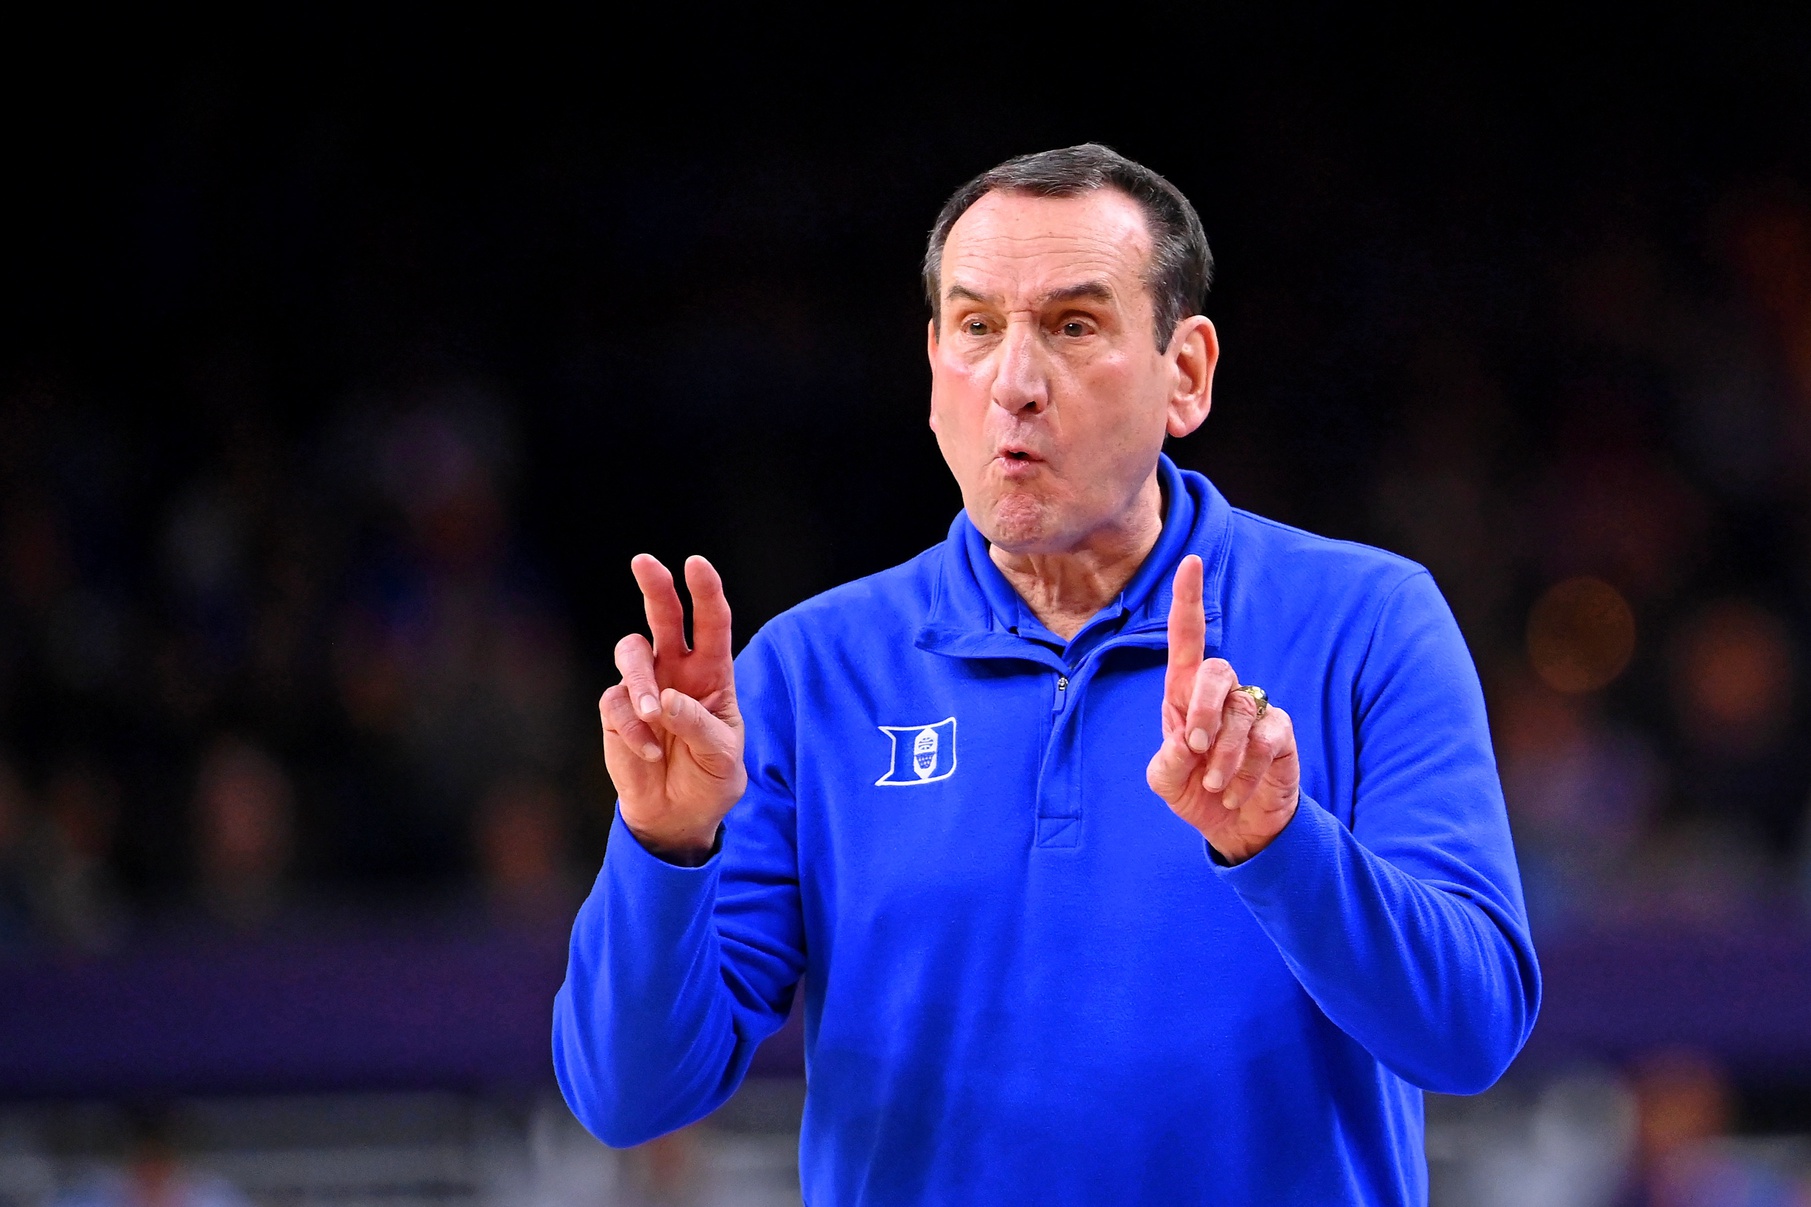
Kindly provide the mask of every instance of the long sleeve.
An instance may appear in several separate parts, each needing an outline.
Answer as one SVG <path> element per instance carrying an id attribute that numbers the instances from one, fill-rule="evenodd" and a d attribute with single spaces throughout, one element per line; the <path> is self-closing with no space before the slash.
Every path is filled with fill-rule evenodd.
<path id="1" fill-rule="evenodd" d="M 564 1097 L 580 1121 L 605 1143 L 621 1146 L 638 1143 L 690 1123 L 719 1106 L 739 1085 L 759 1044 L 784 1022 L 805 962 L 798 887 L 795 808 L 791 785 L 793 719 L 782 673 L 759 635 L 737 661 L 737 689 L 748 727 L 749 789 L 725 819 L 720 850 L 701 868 L 676 867 L 648 853 L 616 814 L 602 870 L 574 925 L 565 982 L 554 1001 L 553 1051 L 556 1074 Z"/>
<path id="2" fill-rule="evenodd" d="M 1481 1092 L 1498 1078 L 1526 1041 L 1538 1010 L 1540 986 L 1478 679 L 1459 631 L 1430 576 L 1421 571 L 1396 586 L 1379 610 L 1352 700 L 1357 733 L 1355 804 L 1350 828 L 1306 796 L 1286 829 L 1263 852 L 1219 873 L 1244 901 L 1310 996 L 1330 1019 L 1394 1072 L 1423 1089 L 1457 1093 Z"/>

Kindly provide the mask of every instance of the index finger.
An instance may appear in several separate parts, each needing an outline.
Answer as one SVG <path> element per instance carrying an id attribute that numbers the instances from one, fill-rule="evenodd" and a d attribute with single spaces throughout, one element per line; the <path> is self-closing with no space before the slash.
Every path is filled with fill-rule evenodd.
<path id="1" fill-rule="evenodd" d="M 639 554 L 631 560 L 632 572 L 642 592 L 655 655 L 685 654 L 687 650 L 684 635 L 684 612 L 675 588 L 673 576 L 659 560 L 648 554 Z"/>
<path id="2" fill-rule="evenodd" d="M 1199 556 L 1191 554 L 1183 558 L 1176 571 L 1168 620 L 1168 659 L 1164 698 L 1182 708 L 1187 707 L 1198 668 L 1204 657 L 1206 625 L 1203 601 L 1203 563 Z"/>

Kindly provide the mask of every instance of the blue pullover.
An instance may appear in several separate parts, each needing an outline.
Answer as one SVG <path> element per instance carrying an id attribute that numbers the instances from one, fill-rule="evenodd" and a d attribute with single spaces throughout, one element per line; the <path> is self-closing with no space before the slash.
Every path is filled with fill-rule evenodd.
<path id="1" fill-rule="evenodd" d="M 701 1118 L 738 1088 L 758 1044 L 782 1023 L 803 977 L 808 1088 L 800 1153 L 803 1199 L 814 1207 L 895 1204 L 1394 1204 L 1426 1201 L 1422 1092 L 1474 1093 L 1492 1085 L 1521 1047 L 1535 1019 L 1540 987 L 1477 677 L 1455 621 L 1425 569 L 1369 547 L 1327 540 L 1233 509 L 1206 479 L 1161 460 L 1166 516 L 1160 540 L 1122 594 L 1066 643 L 1042 626 L 991 562 L 984 537 L 959 513 L 945 542 L 901 566 L 809 599 L 759 631 L 736 662 L 750 782 L 703 867 L 678 867 L 650 855 L 616 817 L 602 870 L 576 921 L 552 1036 L 558 1082 L 577 1117 L 607 1144 L 632 1145 Z M 1186 552 L 1204 557 L 1208 648 L 1291 713 L 1299 745 L 1304 796 L 1291 822 L 1261 853 L 1229 868 L 1145 784 L 1145 765 L 1158 747 L 1171 578 Z"/>

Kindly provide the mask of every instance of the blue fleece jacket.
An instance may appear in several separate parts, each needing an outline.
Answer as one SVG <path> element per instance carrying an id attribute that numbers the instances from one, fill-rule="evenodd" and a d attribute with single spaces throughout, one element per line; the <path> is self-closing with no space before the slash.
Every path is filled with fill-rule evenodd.
<path id="1" fill-rule="evenodd" d="M 750 783 L 704 867 L 676 867 L 649 854 L 616 818 L 601 873 L 576 922 L 552 1035 L 558 1081 L 577 1116 L 607 1144 L 634 1144 L 702 1117 L 735 1091 L 758 1044 L 781 1024 L 803 977 L 808 1090 L 801 1144 L 802 1190 L 811 1207 L 895 1204 L 1237 1204 L 1420 1203 L 1427 1199 L 1421 1090 L 1470 1093 L 1491 1085 L 1522 1046 L 1535 1018 L 1540 988 L 1477 676 L 1450 612 L 1425 569 L 1369 547 L 1323 539 L 1231 508 L 1208 481 L 1163 459 L 1166 521 L 1158 544 L 1119 598 L 1066 644 L 1040 624 L 989 560 L 985 539 L 959 514 L 946 541 L 904 565 L 813 598 L 764 627 L 736 662 Z M 1145 785 L 1145 766 L 1158 746 L 1171 578 L 1186 552 L 1206 562 L 1207 645 L 1293 717 L 1305 795 L 1291 822 L 1264 851 L 1229 869 Z"/>

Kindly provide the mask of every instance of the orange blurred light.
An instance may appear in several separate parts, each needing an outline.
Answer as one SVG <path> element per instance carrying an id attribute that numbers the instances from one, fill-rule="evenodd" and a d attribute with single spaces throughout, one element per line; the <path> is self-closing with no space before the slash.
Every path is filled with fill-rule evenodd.
<path id="1" fill-rule="evenodd" d="M 1534 605 L 1527 624 L 1527 644 L 1531 664 L 1541 679 L 1555 690 L 1570 693 L 1592 692 L 1609 684 L 1626 668 L 1635 649 L 1636 635 L 1633 613 L 1621 593 L 1607 583 L 1594 577 L 1577 577 L 1560 582 L 1547 590 Z"/>

